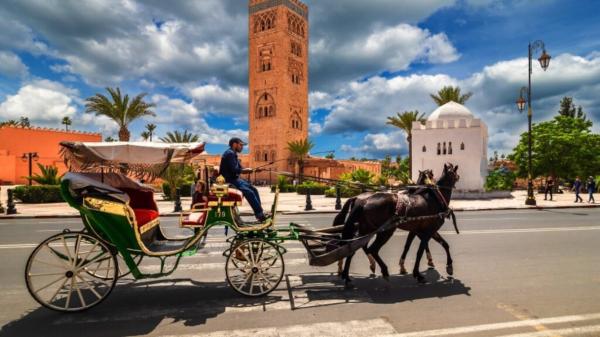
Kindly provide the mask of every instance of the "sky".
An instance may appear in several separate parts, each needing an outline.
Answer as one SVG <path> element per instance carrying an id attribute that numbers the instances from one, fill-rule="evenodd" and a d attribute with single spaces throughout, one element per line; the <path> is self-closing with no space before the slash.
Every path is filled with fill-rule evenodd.
<path id="1" fill-rule="evenodd" d="M 519 113 L 514 103 L 522 86 L 527 85 L 527 43 L 541 39 L 552 58 L 547 72 L 534 60 L 532 83 L 534 122 L 548 120 L 557 114 L 560 99 L 568 95 L 585 110 L 598 133 L 600 122 L 600 22 L 596 17 L 600 9 L 600 1 L 532 0 L 306 0 L 309 10 L 309 79 L 310 137 L 316 145 L 312 152 L 335 150 L 336 158 L 360 157 L 381 158 L 388 154 L 405 156 L 408 152 L 404 132 L 385 124 L 386 118 L 400 112 L 417 110 L 428 116 L 436 107 L 429 95 L 450 84 L 474 95 L 465 105 L 489 126 L 489 152 L 510 153 L 527 127 L 527 115 Z M 117 137 L 118 128 L 113 121 L 85 112 L 85 99 L 110 87 L 119 87 L 131 96 L 147 92 L 146 100 L 155 103 L 156 117 L 146 117 L 131 123 L 132 140 L 139 140 L 147 122 L 157 124 L 158 137 L 175 130 L 195 132 L 205 142 L 210 153 L 220 153 L 231 136 L 248 137 L 247 45 L 248 9 L 246 0 L 187 0 L 173 1 L 151 0 L 2 0 L 0 7 L 0 121 L 28 116 L 33 125 L 61 128 L 62 117 L 69 116 L 73 121 L 72 129 L 101 132 L 104 137 Z"/>

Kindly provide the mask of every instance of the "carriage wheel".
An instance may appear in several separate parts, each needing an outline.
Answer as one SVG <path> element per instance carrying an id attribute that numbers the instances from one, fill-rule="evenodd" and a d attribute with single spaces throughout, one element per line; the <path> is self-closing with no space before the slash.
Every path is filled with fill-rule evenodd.
<path id="1" fill-rule="evenodd" d="M 255 297 L 265 295 L 277 288 L 284 274 L 284 261 L 281 253 L 274 244 L 264 240 L 258 239 L 250 239 L 240 243 L 232 248 L 226 262 L 226 274 L 229 285 L 240 294 Z"/>
<path id="2" fill-rule="evenodd" d="M 118 270 L 116 258 L 106 244 L 91 235 L 79 232 L 57 234 L 50 237 L 37 246 L 28 259 L 25 271 L 25 279 L 28 290 L 34 299 L 45 307 L 58 311 L 71 312 L 86 310 L 98 304 L 108 296 L 114 287 L 118 276 Z"/>
<path id="3" fill-rule="evenodd" d="M 120 253 L 117 253 L 116 256 L 118 271 L 118 280 L 131 274 L 131 271 Z M 95 269 L 90 268 L 86 268 L 85 271 L 92 276 L 103 279 L 107 279 L 105 276 L 106 273 L 101 273 L 103 272 L 98 273 L 93 270 Z M 132 254 L 132 258 L 138 267 L 141 263 L 144 255 L 141 254 L 137 255 Z"/>

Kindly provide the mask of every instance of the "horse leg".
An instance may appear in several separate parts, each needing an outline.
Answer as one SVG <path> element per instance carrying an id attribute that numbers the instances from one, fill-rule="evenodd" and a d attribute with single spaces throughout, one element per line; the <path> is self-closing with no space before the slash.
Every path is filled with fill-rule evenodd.
<path id="1" fill-rule="evenodd" d="M 375 274 L 376 268 L 376 264 L 375 266 L 376 261 L 373 256 L 369 252 L 366 245 L 363 247 L 362 248 L 363 252 L 365 253 L 369 261 L 369 267 L 371 271 L 372 274 Z"/>
<path id="2" fill-rule="evenodd" d="M 417 254 L 415 265 L 413 271 L 413 275 L 417 280 L 417 282 L 422 283 L 426 283 L 426 281 L 424 277 L 420 274 L 419 269 L 420 261 L 427 245 L 429 238 L 420 237 L 421 240 Z"/>
<path id="3" fill-rule="evenodd" d="M 447 255 L 447 261 L 446 270 L 448 275 L 453 275 L 453 261 L 451 257 L 449 246 L 449 245 L 441 236 L 438 232 L 437 232 L 433 234 L 432 238 L 439 243 L 440 243 L 445 250 Z"/>
<path id="4" fill-rule="evenodd" d="M 414 232 L 409 232 L 407 237 L 401 257 L 399 262 L 400 268 L 400 274 L 404 275 L 408 273 L 406 269 L 405 268 L 404 263 L 409 249 L 416 235 Z"/>
<path id="5" fill-rule="evenodd" d="M 342 277 L 343 267 L 344 260 L 343 258 L 339 260 L 338 261 L 338 273 L 337 271 L 338 276 Z"/>
<path id="6" fill-rule="evenodd" d="M 389 280 L 389 274 L 387 266 L 384 262 L 379 255 L 379 251 L 384 244 L 391 238 L 395 229 L 384 232 L 377 234 L 374 242 L 369 246 L 367 250 L 368 254 L 373 256 L 374 260 L 377 262 L 381 269 L 382 275 L 385 280 Z"/>
<path id="7" fill-rule="evenodd" d="M 352 259 L 354 255 L 354 253 L 347 257 L 346 256 L 344 269 L 342 273 L 342 278 L 345 282 L 345 288 L 348 289 L 354 288 L 352 281 L 350 278 L 349 273 L 351 262 Z"/>
<path id="8" fill-rule="evenodd" d="M 426 255 L 428 262 L 428 266 L 432 268 L 436 267 L 435 266 L 433 262 L 431 253 L 429 249 L 429 248 L 428 244 L 425 249 Z"/>

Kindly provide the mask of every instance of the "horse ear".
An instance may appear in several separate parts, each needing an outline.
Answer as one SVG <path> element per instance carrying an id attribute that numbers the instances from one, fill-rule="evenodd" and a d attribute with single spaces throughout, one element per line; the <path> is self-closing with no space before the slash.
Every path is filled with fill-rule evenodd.
<path id="1" fill-rule="evenodd" d="M 454 172 L 457 172 L 458 168 L 458 165 L 456 165 L 454 169 Z"/>
<path id="2" fill-rule="evenodd" d="M 448 166 L 445 162 L 444 164 L 444 171 L 447 171 L 448 170 Z"/>

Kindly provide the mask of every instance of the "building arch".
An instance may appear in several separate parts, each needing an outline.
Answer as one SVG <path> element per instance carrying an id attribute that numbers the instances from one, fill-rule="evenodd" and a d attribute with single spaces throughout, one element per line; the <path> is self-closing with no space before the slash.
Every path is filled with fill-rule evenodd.
<path id="1" fill-rule="evenodd" d="M 273 96 L 268 93 L 262 93 L 259 97 L 256 104 L 256 112 L 255 116 L 257 119 L 262 118 L 268 117 L 272 117 L 276 115 L 276 105 Z"/>

